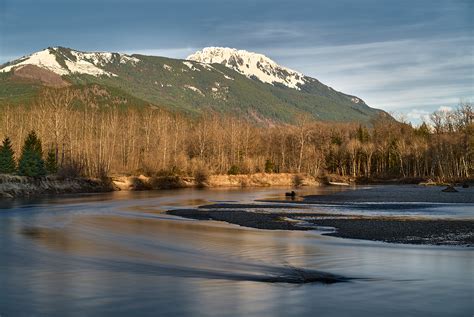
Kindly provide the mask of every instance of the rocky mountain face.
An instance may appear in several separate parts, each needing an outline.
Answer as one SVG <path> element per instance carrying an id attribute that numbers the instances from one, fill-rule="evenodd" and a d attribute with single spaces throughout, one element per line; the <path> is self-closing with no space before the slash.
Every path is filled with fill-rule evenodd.
<path id="1" fill-rule="evenodd" d="M 299 86 L 304 85 L 309 78 L 300 73 L 279 65 L 264 55 L 230 48 L 214 47 L 208 47 L 187 57 L 188 60 L 204 63 L 212 64 L 216 63 L 221 64 L 229 68 L 233 69 L 249 78 L 256 79 L 262 82 L 273 85 L 279 83 L 290 88 L 300 90 Z"/>

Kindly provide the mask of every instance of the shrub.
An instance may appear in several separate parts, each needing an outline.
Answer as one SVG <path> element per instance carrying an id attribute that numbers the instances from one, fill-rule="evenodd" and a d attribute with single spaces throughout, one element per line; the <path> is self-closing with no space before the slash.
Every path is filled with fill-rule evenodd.
<path id="1" fill-rule="evenodd" d="M 203 188 L 201 187 L 206 187 L 208 184 L 209 175 L 206 169 L 201 168 L 201 169 L 196 170 L 195 175 L 194 174 L 195 181 L 198 187 Z"/>
<path id="2" fill-rule="evenodd" d="M 109 170 L 107 164 L 104 162 L 99 162 L 95 167 L 93 172 L 93 176 L 104 181 L 109 180 Z"/>
<path id="3" fill-rule="evenodd" d="M 184 188 L 186 187 L 186 183 L 178 176 L 157 176 L 159 177 L 154 177 L 150 178 L 149 182 L 152 189 L 167 189 L 180 188 Z"/>
<path id="4" fill-rule="evenodd" d="M 293 180 L 292 180 L 294 188 L 295 187 L 299 187 L 303 185 L 304 178 L 299 174 L 297 174 L 293 176 Z"/>
<path id="5" fill-rule="evenodd" d="M 236 175 L 240 174 L 240 168 L 238 166 L 234 165 L 232 165 L 228 171 L 227 175 Z"/>
<path id="6" fill-rule="evenodd" d="M 85 165 L 79 160 L 73 159 L 69 159 L 59 167 L 58 172 L 58 176 L 62 178 L 76 178 L 84 176 L 85 169 Z"/>

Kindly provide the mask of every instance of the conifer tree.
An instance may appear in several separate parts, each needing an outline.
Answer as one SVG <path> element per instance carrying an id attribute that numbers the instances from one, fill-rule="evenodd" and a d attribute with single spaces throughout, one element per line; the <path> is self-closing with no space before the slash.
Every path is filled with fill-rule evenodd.
<path id="1" fill-rule="evenodd" d="M 46 170 L 44 165 L 44 161 L 42 157 L 42 147 L 41 142 L 37 135 L 36 135 L 35 131 L 31 131 L 28 135 L 23 146 L 21 155 L 18 166 L 18 170 L 20 175 L 25 176 L 35 177 L 42 176 L 46 175 Z"/>
<path id="2" fill-rule="evenodd" d="M 265 173 L 273 173 L 275 170 L 275 164 L 269 159 L 268 158 L 265 162 Z"/>
<path id="3" fill-rule="evenodd" d="M 1 146 L 0 147 L 0 174 L 11 174 L 16 172 L 16 165 L 14 157 L 14 153 L 10 139 L 7 136 L 3 141 Z"/>
<path id="4" fill-rule="evenodd" d="M 48 174 L 56 174 L 58 170 L 58 168 L 56 154 L 55 150 L 52 147 L 48 152 L 45 164 L 46 170 Z"/>

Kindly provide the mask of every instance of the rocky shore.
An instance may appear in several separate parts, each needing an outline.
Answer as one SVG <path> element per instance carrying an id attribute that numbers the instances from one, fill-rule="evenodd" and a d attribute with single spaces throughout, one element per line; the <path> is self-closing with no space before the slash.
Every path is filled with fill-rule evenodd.
<path id="1" fill-rule="evenodd" d="M 452 220 L 438 219 L 434 220 L 401 218 L 373 217 L 347 216 L 336 214 L 283 212 L 258 212 L 241 209 L 201 209 L 194 209 L 174 210 L 166 212 L 169 214 L 192 219 L 222 221 L 247 227 L 270 230 L 307 230 L 324 229 L 324 234 L 344 238 L 380 241 L 394 243 L 440 245 L 461 245 L 474 247 L 474 220 Z M 329 227 L 334 228 L 332 231 Z"/>
<path id="2" fill-rule="evenodd" d="M 104 180 L 83 178 L 62 178 L 51 176 L 36 178 L 22 176 L 6 175 L 0 175 L 0 199 L 5 199 L 20 198 L 36 196 L 53 195 L 73 193 L 93 193 L 113 191 L 115 186 L 108 180 Z"/>

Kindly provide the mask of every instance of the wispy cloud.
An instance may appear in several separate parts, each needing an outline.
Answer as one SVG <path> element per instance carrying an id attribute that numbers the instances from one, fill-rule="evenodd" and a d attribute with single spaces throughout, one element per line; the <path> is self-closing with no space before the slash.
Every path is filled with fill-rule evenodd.
<path id="1" fill-rule="evenodd" d="M 409 111 L 404 113 L 404 114 L 408 120 L 414 123 L 425 122 L 429 122 L 430 114 L 430 112 L 425 110 L 415 109 L 413 109 Z"/>
<path id="2" fill-rule="evenodd" d="M 315 77 L 339 90 L 360 96 L 370 104 L 388 110 L 405 110 L 409 107 L 425 107 L 434 109 L 440 105 L 452 105 L 458 103 L 461 98 L 472 98 L 474 94 L 473 86 L 474 80 L 474 67 L 471 42 L 469 37 L 462 36 L 455 38 L 421 38 L 356 44 L 291 48 L 276 48 L 268 50 L 268 54 L 281 63 Z"/>

